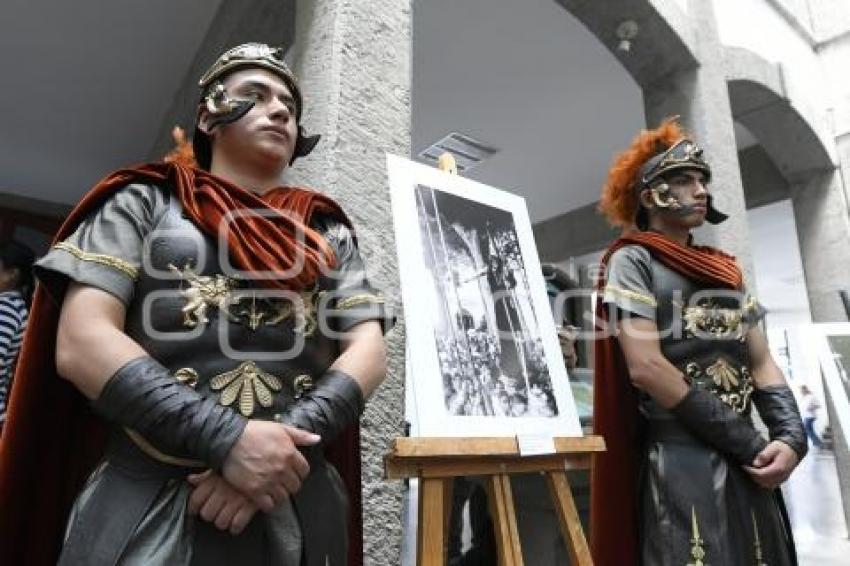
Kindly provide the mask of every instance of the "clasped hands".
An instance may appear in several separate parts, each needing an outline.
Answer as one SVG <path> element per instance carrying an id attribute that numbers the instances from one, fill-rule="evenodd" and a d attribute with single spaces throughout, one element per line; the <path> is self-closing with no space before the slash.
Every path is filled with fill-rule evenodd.
<path id="1" fill-rule="evenodd" d="M 748 473 L 755 483 L 764 489 L 775 489 L 788 479 L 798 462 L 797 453 L 787 444 L 779 440 L 773 440 L 755 457 L 751 466 L 743 466 L 744 470 Z"/>
<path id="2" fill-rule="evenodd" d="M 187 480 L 193 486 L 187 506 L 188 512 L 214 524 L 219 529 L 238 535 L 245 528 L 258 510 L 269 512 L 278 504 L 297 492 L 309 472 L 309 466 L 306 459 L 296 447 L 316 445 L 321 439 L 318 435 L 297 428 L 269 421 L 249 420 L 239 439 L 230 451 L 220 474 L 212 470 L 188 476 Z"/>

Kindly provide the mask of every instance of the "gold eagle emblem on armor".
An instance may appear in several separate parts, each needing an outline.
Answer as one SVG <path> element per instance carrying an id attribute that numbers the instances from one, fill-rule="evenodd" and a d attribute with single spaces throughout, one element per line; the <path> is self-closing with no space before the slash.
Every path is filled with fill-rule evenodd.
<path id="1" fill-rule="evenodd" d="M 209 323 L 208 312 L 210 307 L 215 307 L 232 322 L 243 324 L 253 331 L 263 326 L 273 326 L 284 323 L 290 318 L 294 319 L 294 330 L 306 337 L 312 336 L 318 327 L 317 316 L 317 303 L 325 291 L 310 290 L 297 293 L 297 297 L 280 296 L 264 297 L 254 290 L 242 289 L 239 280 L 219 274 L 210 276 L 196 274 L 188 264 L 182 270 L 169 263 L 169 269 L 176 273 L 186 285 L 180 292 L 187 302 L 182 308 L 184 326 L 190 328 Z"/>
<path id="2" fill-rule="evenodd" d="M 281 297 L 274 300 L 265 299 L 265 310 L 261 312 L 256 320 L 257 325 L 261 322 L 269 326 L 280 324 L 290 318 L 294 318 L 294 330 L 306 337 L 312 336 L 318 327 L 316 303 L 318 299 L 326 292 L 312 290 L 299 292 L 297 300 L 288 300 Z M 249 314 L 254 313 L 256 300 L 252 299 L 252 307 L 250 312 L 243 309 L 240 314 Z M 256 326 L 251 326 L 252 331 Z"/>
<path id="3" fill-rule="evenodd" d="M 682 316 L 686 334 L 690 337 L 699 337 L 719 339 L 736 339 L 744 342 L 747 330 L 746 318 L 757 312 L 759 307 L 756 298 L 751 295 L 744 306 L 740 309 L 720 307 L 707 299 L 700 300 L 696 306 L 684 308 Z M 676 304 L 681 308 L 682 304 Z"/>
<path id="4" fill-rule="evenodd" d="M 279 378 L 263 370 L 252 361 L 245 361 L 233 370 L 228 371 L 215 376 L 210 381 L 210 386 L 212 390 L 221 392 L 219 401 L 221 405 L 229 406 L 239 399 L 239 412 L 249 418 L 253 413 L 258 402 L 261 407 L 271 407 L 273 403 L 273 393 L 282 390 L 282 384 Z"/>
<path id="5" fill-rule="evenodd" d="M 232 293 L 237 287 L 237 281 L 222 275 L 204 276 L 194 273 L 188 265 L 182 270 L 170 263 L 168 267 L 189 285 L 180 292 L 186 299 L 186 305 L 181 309 L 184 316 L 184 327 L 194 328 L 201 324 L 207 324 L 209 320 L 206 312 L 211 305 L 230 318 L 229 307 L 237 301 Z"/>

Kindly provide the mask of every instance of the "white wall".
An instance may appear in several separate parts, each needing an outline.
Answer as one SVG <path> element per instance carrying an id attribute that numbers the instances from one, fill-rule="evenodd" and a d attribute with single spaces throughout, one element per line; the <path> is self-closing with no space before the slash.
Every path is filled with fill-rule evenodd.
<path id="1" fill-rule="evenodd" d="M 834 157 L 834 144 L 831 110 L 835 105 L 836 95 L 828 85 L 821 59 L 807 40 L 788 23 L 767 0 L 714 0 L 720 38 L 724 45 L 748 49 L 770 62 L 780 64 L 786 93 L 791 103 L 812 126 L 829 152 Z"/>
<path id="2" fill-rule="evenodd" d="M 760 301 L 768 310 L 767 321 L 767 333 L 772 354 L 790 382 L 796 386 L 807 381 L 816 390 L 820 389 L 817 357 L 810 354 L 811 346 L 807 341 L 806 329 L 811 319 L 791 200 L 784 200 L 769 205 L 748 210 L 748 222 L 751 236 L 752 254 L 756 274 L 757 288 L 753 290 Z"/>

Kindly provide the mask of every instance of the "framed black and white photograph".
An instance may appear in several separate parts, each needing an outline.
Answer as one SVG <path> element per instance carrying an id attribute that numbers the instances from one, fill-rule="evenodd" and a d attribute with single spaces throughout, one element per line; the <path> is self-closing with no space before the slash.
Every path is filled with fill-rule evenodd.
<path id="1" fill-rule="evenodd" d="M 580 436 L 581 431 L 559 345 L 524 198 L 391 155 L 388 164 L 407 332 L 407 375 L 415 432 L 422 436 L 483 436 L 545 433 Z"/>

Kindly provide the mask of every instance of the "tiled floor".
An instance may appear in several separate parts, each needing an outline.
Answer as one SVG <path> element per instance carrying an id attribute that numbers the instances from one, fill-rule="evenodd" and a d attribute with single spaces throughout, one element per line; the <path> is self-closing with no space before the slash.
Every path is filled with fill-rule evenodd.
<path id="1" fill-rule="evenodd" d="M 787 483 L 784 489 L 786 502 L 791 520 L 798 552 L 800 566 L 845 566 L 850 563 L 850 542 L 841 505 L 840 494 L 833 452 L 811 449 L 810 453 L 803 461 Z"/>

